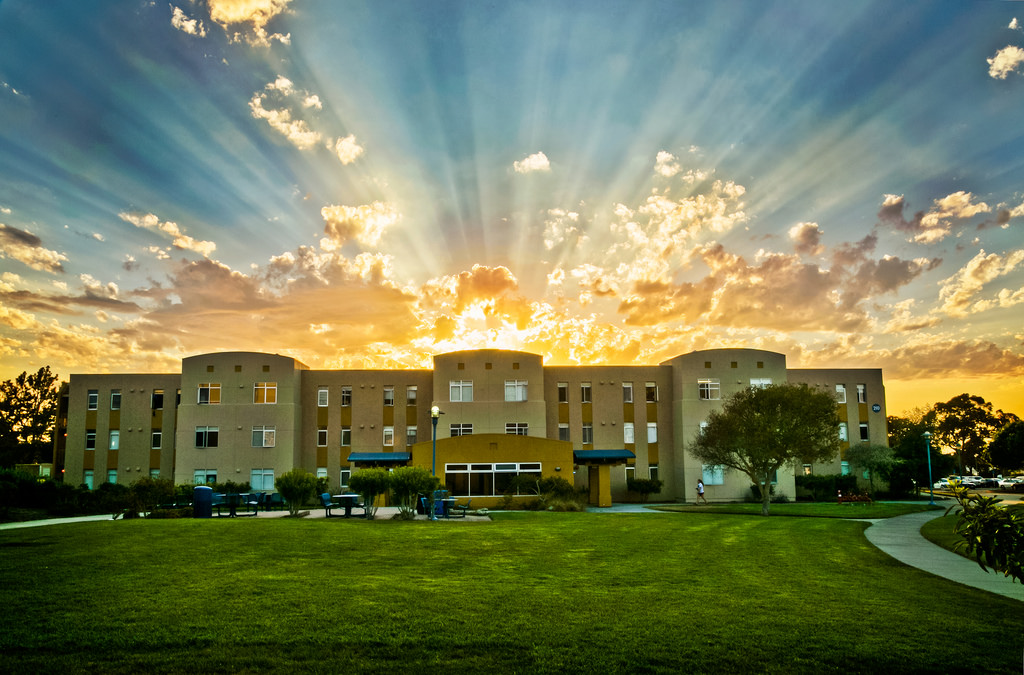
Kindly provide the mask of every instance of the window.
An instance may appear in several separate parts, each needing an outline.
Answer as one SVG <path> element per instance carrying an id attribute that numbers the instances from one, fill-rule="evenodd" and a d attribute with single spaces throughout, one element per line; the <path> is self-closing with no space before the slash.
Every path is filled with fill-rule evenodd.
<path id="1" fill-rule="evenodd" d="M 119 450 L 119 442 L 120 434 L 119 430 L 110 430 L 109 435 L 109 439 L 108 450 Z"/>
<path id="2" fill-rule="evenodd" d="M 276 437 L 276 427 L 272 426 L 254 426 L 252 429 L 252 447 L 275 447 Z"/>
<path id="3" fill-rule="evenodd" d="M 254 404 L 276 404 L 277 400 L 277 391 L 276 382 L 257 382 L 254 386 Z"/>
<path id="4" fill-rule="evenodd" d="M 581 385 L 581 403 L 592 403 L 591 392 L 591 382 L 582 382 Z"/>
<path id="5" fill-rule="evenodd" d="M 407 406 L 415 406 L 417 403 L 417 386 L 413 385 L 414 386 L 407 386 Z"/>
<path id="6" fill-rule="evenodd" d="M 151 410 L 158 410 L 163 409 L 164 394 L 164 390 L 160 389 L 154 389 L 151 395 Z"/>
<path id="7" fill-rule="evenodd" d="M 582 443 L 586 445 L 589 444 L 593 444 L 593 428 L 591 423 L 584 423 L 582 426 Z"/>
<path id="8" fill-rule="evenodd" d="M 195 440 L 196 438 L 195 446 L 198 448 L 211 448 L 218 447 L 219 435 L 219 427 L 211 427 L 203 426 L 201 427 L 196 427 Z"/>
<path id="9" fill-rule="evenodd" d="M 317 394 L 317 407 L 327 407 L 328 405 L 329 397 L 328 388 L 324 387 L 319 387 Z"/>
<path id="10" fill-rule="evenodd" d="M 348 487 L 351 476 L 351 469 L 347 468 L 342 468 L 340 471 L 339 478 L 340 486 L 344 488 Z"/>
<path id="11" fill-rule="evenodd" d="M 394 406 L 395 402 L 395 393 L 394 386 L 385 386 L 383 389 L 383 402 L 384 406 Z"/>
<path id="12" fill-rule="evenodd" d="M 154 480 L 156 480 L 160 478 L 160 469 L 156 468 L 152 468 L 154 469 L 150 469 L 150 478 Z"/>
<path id="13" fill-rule="evenodd" d="M 217 479 L 217 471 L 200 469 L 194 471 L 193 485 L 207 485 L 216 483 Z"/>
<path id="14" fill-rule="evenodd" d="M 859 424 L 860 436 L 860 440 L 863 442 L 869 442 L 869 436 L 868 423 L 863 422 Z"/>
<path id="15" fill-rule="evenodd" d="M 341 440 L 340 445 L 343 447 L 347 447 L 351 446 L 351 426 L 341 426 Z"/>
<path id="16" fill-rule="evenodd" d="M 162 430 L 158 429 L 154 429 L 151 434 L 151 449 L 158 449 L 162 447 Z"/>
<path id="17" fill-rule="evenodd" d="M 198 386 L 198 395 L 197 402 L 200 404 L 219 404 L 221 400 L 220 383 L 200 383 Z"/>
<path id="18" fill-rule="evenodd" d="M 837 402 L 844 405 L 847 401 L 847 397 L 845 384 L 836 384 L 835 386 Z"/>
<path id="19" fill-rule="evenodd" d="M 516 463 L 481 464 L 445 464 L 445 486 L 452 496 L 465 497 L 479 497 L 500 496 L 510 489 L 513 479 L 518 475 L 528 475 L 541 478 L 541 463 Z"/>
<path id="20" fill-rule="evenodd" d="M 417 426 L 408 426 L 406 429 L 406 445 L 411 446 L 417 442 Z"/>
<path id="21" fill-rule="evenodd" d="M 634 428 L 634 424 L 631 422 L 624 422 L 623 425 L 623 435 L 625 444 L 631 444 L 635 443 Z"/>
<path id="22" fill-rule="evenodd" d="M 389 447 L 394 445 L 394 426 L 383 426 L 383 445 Z"/>
<path id="23" fill-rule="evenodd" d="M 98 407 L 98 390 L 88 390 L 88 410 L 96 410 Z"/>
<path id="24" fill-rule="evenodd" d="M 528 423 L 506 423 L 505 428 L 505 433 L 508 435 L 513 435 L 528 436 Z"/>
<path id="25" fill-rule="evenodd" d="M 848 441 L 848 426 L 846 422 L 840 422 L 839 427 L 839 440 L 843 442 Z"/>
<path id="26" fill-rule="evenodd" d="M 653 480 L 658 480 L 658 465 L 649 465 L 649 478 Z"/>
<path id="27" fill-rule="evenodd" d="M 558 403 L 568 403 L 568 383 L 564 382 L 560 382 L 557 384 L 558 392 Z"/>
<path id="28" fill-rule="evenodd" d="M 698 380 L 698 391 L 700 400 L 718 400 L 721 398 L 720 385 L 720 380 L 716 378 L 703 378 Z"/>
<path id="29" fill-rule="evenodd" d="M 657 422 L 651 422 L 647 424 L 647 441 L 649 444 L 653 443 L 657 443 L 658 437 Z"/>
<path id="30" fill-rule="evenodd" d="M 96 445 L 96 432 L 93 428 L 86 431 L 85 449 L 95 449 Z"/>
<path id="31" fill-rule="evenodd" d="M 771 378 L 750 378 L 750 386 L 753 388 L 765 388 L 769 386 L 773 383 Z"/>
<path id="32" fill-rule="evenodd" d="M 453 402 L 473 402 L 473 382 L 465 380 L 454 380 L 450 382 L 450 400 Z"/>
<path id="33" fill-rule="evenodd" d="M 274 469 L 252 469 L 250 476 L 250 486 L 253 491 L 266 492 L 270 492 L 274 491 Z"/>
<path id="34" fill-rule="evenodd" d="M 803 475 L 808 476 L 812 475 L 813 473 L 812 465 L 810 464 L 803 464 L 802 467 L 803 471 Z"/>
<path id="35" fill-rule="evenodd" d="M 658 400 L 658 387 L 656 383 L 652 382 L 646 382 L 645 387 L 646 400 L 648 403 L 657 402 Z"/>
<path id="36" fill-rule="evenodd" d="M 623 382 L 622 386 L 623 388 L 623 403 L 633 403 L 633 386 L 632 382 Z"/>
<path id="37" fill-rule="evenodd" d="M 845 476 L 850 474 L 850 469 L 848 461 L 841 461 L 841 475 Z"/>
<path id="38" fill-rule="evenodd" d="M 118 473 L 116 469 L 109 469 L 107 472 L 107 482 L 111 484 L 117 484 L 117 475 Z"/>
<path id="39" fill-rule="evenodd" d="M 112 390 L 111 394 L 110 409 L 113 410 L 120 410 L 121 406 L 121 390 Z"/>
<path id="40" fill-rule="evenodd" d="M 558 440 L 563 441 L 570 441 L 569 425 L 564 423 L 560 423 L 558 429 Z"/>
<path id="41" fill-rule="evenodd" d="M 472 435 L 473 431 L 473 424 L 450 424 L 450 436 L 453 437 L 469 435 Z"/>
<path id="42" fill-rule="evenodd" d="M 857 392 L 857 403 L 867 403 L 866 392 L 866 384 L 856 384 Z"/>
<path id="43" fill-rule="evenodd" d="M 83 476 L 83 484 L 86 485 L 86 488 L 91 491 L 94 487 L 94 475 L 93 470 L 85 470 Z"/>
<path id="44" fill-rule="evenodd" d="M 702 465 L 702 480 L 705 485 L 724 485 L 724 466 L 720 465 Z"/>
<path id="45" fill-rule="evenodd" d="M 328 442 L 328 431 L 326 427 L 318 427 L 317 432 L 317 447 L 326 447 Z"/>
<path id="46" fill-rule="evenodd" d="M 343 386 L 341 390 L 341 406 L 346 407 L 351 406 L 352 398 L 352 386 Z"/>
<path id="47" fill-rule="evenodd" d="M 327 477 L 328 471 L 326 467 L 316 467 L 316 479 L 322 479 L 320 478 L 326 479 Z"/>
<path id="48" fill-rule="evenodd" d="M 527 401 L 527 391 L 528 381 L 508 380 L 505 383 L 505 402 L 522 402 Z"/>
<path id="49" fill-rule="evenodd" d="M 630 480 L 635 478 L 635 465 L 626 465 L 624 468 L 625 478 L 627 482 Z"/>

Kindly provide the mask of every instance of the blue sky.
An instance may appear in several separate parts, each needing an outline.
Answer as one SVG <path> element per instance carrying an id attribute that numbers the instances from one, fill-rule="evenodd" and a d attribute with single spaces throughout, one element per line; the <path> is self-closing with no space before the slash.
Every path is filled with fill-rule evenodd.
<path id="1" fill-rule="evenodd" d="M 0 16 L 0 377 L 49 365 L 57 372 L 175 371 L 182 356 L 225 348 L 289 353 L 313 367 L 427 367 L 432 353 L 496 346 L 541 353 L 548 363 L 655 363 L 693 349 L 740 346 L 786 352 L 791 367 L 883 367 L 893 414 L 970 391 L 1005 409 L 1024 414 L 1024 125 L 1024 8 L 1012 2 L 336 2 L 305 0 L 206 0 L 97 2 L 1 0 Z"/>

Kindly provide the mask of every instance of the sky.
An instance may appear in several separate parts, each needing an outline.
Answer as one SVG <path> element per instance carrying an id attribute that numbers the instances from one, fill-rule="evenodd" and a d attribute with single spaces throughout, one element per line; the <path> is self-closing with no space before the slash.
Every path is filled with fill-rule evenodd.
<path id="1" fill-rule="evenodd" d="M 472 348 L 516 349 L 541 354 L 547 364 L 654 364 L 693 350 L 741 346 L 785 353 L 790 368 L 882 368 L 891 415 L 971 392 L 1024 417 L 1024 4 L 1015 2 L 577 1 L 120 0 L 107 2 L 0 0 L 0 379 L 48 366 L 65 380 L 71 373 L 179 372 L 182 357 L 225 349 L 289 354 L 313 368 L 429 368 L 433 354 Z"/>

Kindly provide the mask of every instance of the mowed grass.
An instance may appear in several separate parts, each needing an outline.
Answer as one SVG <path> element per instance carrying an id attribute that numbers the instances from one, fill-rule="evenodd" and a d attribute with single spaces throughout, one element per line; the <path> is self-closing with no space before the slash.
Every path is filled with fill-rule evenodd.
<path id="1" fill-rule="evenodd" d="M 770 504 L 770 514 L 775 516 L 827 518 L 868 519 L 887 518 L 930 510 L 945 508 L 945 506 L 930 506 L 924 503 L 902 502 L 849 503 L 839 504 L 835 502 L 797 502 Z M 725 502 L 695 505 L 683 504 L 655 505 L 651 509 L 684 513 L 760 515 L 762 507 L 761 503 L 739 502 Z"/>
<path id="2" fill-rule="evenodd" d="M 290 519 L 115 521 L 0 531 L 0 647 L 4 672 L 316 672 L 323 673 L 494 672 L 679 673 L 1018 672 L 1023 647 L 1021 603 L 956 584 L 903 565 L 872 547 L 863 536 L 864 523 L 846 520 L 675 513 L 623 514 L 502 513 L 487 523 L 294 520 Z"/>

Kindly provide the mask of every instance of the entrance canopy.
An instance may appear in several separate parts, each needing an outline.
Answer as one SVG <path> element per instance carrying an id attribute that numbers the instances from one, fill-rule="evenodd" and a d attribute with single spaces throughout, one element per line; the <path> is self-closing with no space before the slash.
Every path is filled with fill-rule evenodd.
<path id="1" fill-rule="evenodd" d="M 353 452 L 348 457 L 348 463 L 357 463 L 362 466 L 381 467 L 392 467 L 400 465 L 405 465 L 411 460 L 411 453 L 405 452 Z"/>
<path id="2" fill-rule="evenodd" d="M 573 450 L 574 462 L 578 465 L 588 465 L 592 466 L 625 464 L 629 459 L 635 459 L 635 454 L 631 451 L 623 449 L 619 450 Z"/>

